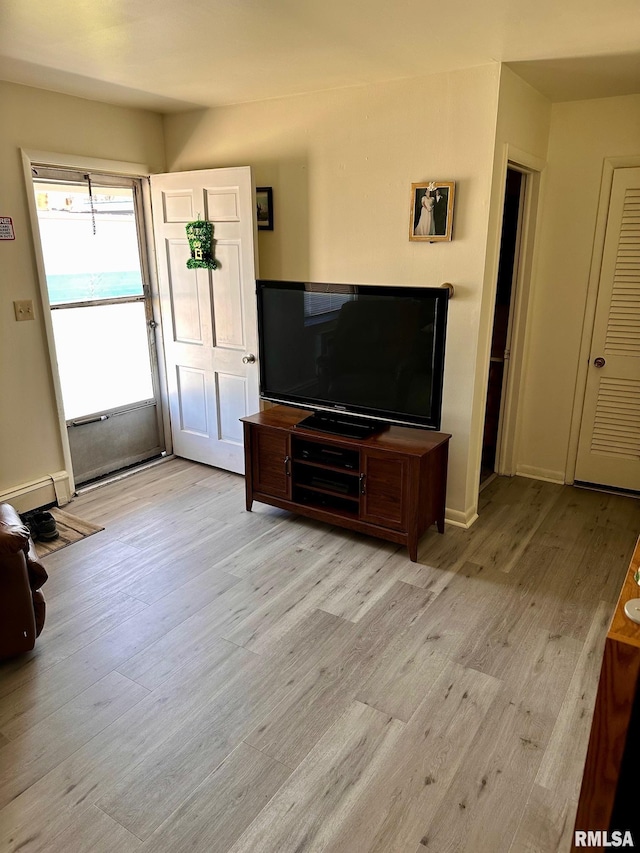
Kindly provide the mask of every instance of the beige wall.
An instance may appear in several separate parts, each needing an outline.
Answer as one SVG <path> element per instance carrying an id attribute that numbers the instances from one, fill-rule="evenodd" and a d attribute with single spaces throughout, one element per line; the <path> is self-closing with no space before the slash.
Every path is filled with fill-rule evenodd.
<path id="1" fill-rule="evenodd" d="M 259 233 L 261 274 L 266 277 L 427 285 L 453 281 L 457 290 L 450 311 L 442 428 L 453 434 L 448 502 L 451 518 L 466 522 L 474 516 L 501 209 L 505 144 L 547 164 L 527 329 L 528 347 L 520 410 L 519 471 L 563 480 L 567 460 L 574 393 L 603 158 L 640 154 L 640 96 L 551 105 L 510 71 L 496 65 L 429 77 L 165 117 L 0 83 L 2 178 L 2 215 L 13 216 L 17 240 L 0 244 L 4 306 L 0 314 L 0 493 L 63 468 L 19 151 L 20 147 L 88 157 L 148 163 L 150 171 L 193 169 L 242 163 L 253 166 L 256 183 L 274 187 L 275 231 Z M 408 239 L 409 190 L 412 180 L 454 179 L 458 190 L 452 244 L 411 243 Z M 36 322 L 15 323 L 12 300 L 32 298 L 36 303 Z"/>
<path id="2" fill-rule="evenodd" d="M 16 241 L 0 243 L 2 303 L 0 313 L 0 493 L 7 493 L 15 487 L 46 477 L 64 467 L 35 263 L 20 148 L 31 149 L 96 158 L 146 163 L 152 171 L 164 170 L 164 155 L 161 117 L 150 113 L 111 106 L 16 85 L 0 82 L 0 113 L 3 127 L 0 136 L 1 215 L 13 217 Z M 36 318 L 34 322 L 15 322 L 13 300 L 34 299 Z"/>
<path id="3" fill-rule="evenodd" d="M 442 428 L 453 434 L 447 504 L 452 518 L 465 521 L 470 513 L 467 484 L 471 417 L 489 208 L 500 67 L 494 65 L 420 79 L 342 90 L 165 117 L 167 164 L 170 171 L 245 164 L 252 165 L 256 184 L 274 187 L 275 231 L 259 233 L 260 272 L 262 277 L 431 286 L 450 281 L 456 285 L 456 295 L 450 304 Z M 454 239 L 451 243 L 418 243 L 408 241 L 410 183 L 429 179 L 456 180 Z"/>
<path id="4" fill-rule="evenodd" d="M 546 157 L 551 117 L 551 102 L 507 67 L 503 65 L 501 69 L 500 90 L 500 99 L 497 124 L 496 145 L 497 152 L 506 143 L 512 148 L 511 153 L 522 153 L 543 161 Z"/>
<path id="5" fill-rule="evenodd" d="M 571 451 L 570 438 L 575 386 L 579 376 L 579 358 L 604 158 L 640 156 L 640 95 L 616 98 L 555 104 L 552 111 L 543 215 L 540 225 L 529 344 L 527 380 L 524 392 L 519 464 L 527 472 L 563 481 L 574 462 L 575 448 Z"/>

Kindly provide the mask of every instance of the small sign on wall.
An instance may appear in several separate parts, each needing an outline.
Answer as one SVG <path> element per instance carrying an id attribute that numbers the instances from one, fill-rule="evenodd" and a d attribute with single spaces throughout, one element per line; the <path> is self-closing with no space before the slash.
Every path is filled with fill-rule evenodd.
<path id="1" fill-rule="evenodd" d="M 11 217 L 0 216 L 0 240 L 14 240 L 15 236 L 12 219 Z"/>

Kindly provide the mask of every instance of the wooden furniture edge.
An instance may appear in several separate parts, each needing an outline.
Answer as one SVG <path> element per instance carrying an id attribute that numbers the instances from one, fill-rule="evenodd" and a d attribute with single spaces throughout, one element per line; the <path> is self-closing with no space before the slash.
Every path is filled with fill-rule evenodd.
<path id="1" fill-rule="evenodd" d="M 628 728 L 640 675 L 640 625 L 629 619 L 624 612 L 624 606 L 628 600 L 640 597 L 640 588 L 633 578 L 640 565 L 640 540 L 639 536 L 614 612 L 606 639 L 590 735 L 572 840 L 571 853 L 584 849 L 575 845 L 576 831 L 608 831 L 614 807 L 618 780 L 624 754 Z M 592 847 L 591 850 L 602 851 L 603 847 Z"/>

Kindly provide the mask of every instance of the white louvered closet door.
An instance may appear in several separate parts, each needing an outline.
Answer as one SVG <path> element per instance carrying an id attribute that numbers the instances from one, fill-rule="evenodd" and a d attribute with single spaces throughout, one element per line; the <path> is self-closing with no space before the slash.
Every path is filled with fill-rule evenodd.
<path id="1" fill-rule="evenodd" d="M 640 168 L 624 168 L 615 170 L 610 203 L 583 413 L 575 479 L 625 489 L 640 490 Z"/>

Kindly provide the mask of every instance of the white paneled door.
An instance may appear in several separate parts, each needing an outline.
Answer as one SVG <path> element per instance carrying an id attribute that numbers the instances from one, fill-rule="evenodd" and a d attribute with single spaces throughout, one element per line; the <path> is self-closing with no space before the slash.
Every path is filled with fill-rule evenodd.
<path id="1" fill-rule="evenodd" d="M 640 490 L 640 168 L 621 168 L 615 170 L 611 195 L 590 357 L 575 476 L 577 480 L 633 490 Z"/>
<path id="2" fill-rule="evenodd" d="M 165 356 L 174 453 L 180 456 L 239 473 L 244 473 L 244 453 L 240 417 L 257 411 L 259 394 L 257 348 L 255 233 L 254 197 L 250 167 L 240 167 L 164 174 L 150 177 L 155 239 L 163 320 Z M 216 270 L 186 268 L 191 254 L 185 228 L 188 222 L 203 218 L 213 223 Z"/>

